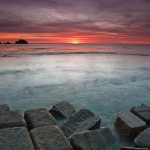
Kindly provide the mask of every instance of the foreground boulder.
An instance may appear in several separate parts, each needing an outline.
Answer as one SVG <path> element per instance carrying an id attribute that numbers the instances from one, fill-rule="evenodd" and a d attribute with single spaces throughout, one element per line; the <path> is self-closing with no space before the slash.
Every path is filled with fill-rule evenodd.
<path id="1" fill-rule="evenodd" d="M 115 124 L 118 130 L 123 133 L 123 134 L 132 138 L 135 137 L 142 131 L 146 128 L 146 123 L 136 116 L 130 112 L 119 112 L 117 116 L 117 120 L 116 120 Z"/>
<path id="2" fill-rule="evenodd" d="M 54 117 L 59 118 L 64 117 L 65 118 L 69 118 L 67 117 L 71 116 L 71 114 L 75 112 L 75 110 L 74 105 L 73 107 L 70 103 L 63 101 L 53 106 L 51 110 L 50 108 L 50 112 Z"/>
<path id="3" fill-rule="evenodd" d="M 22 114 L 16 111 L 9 111 L 11 112 L 7 111 L 0 114 L 0 129 L 11 127 L 17 127 L 26 126 L 25 120 L 24 119 L 22 115 L 20 115 Z"/>
<path id="4" fill-rule="evenodd" d="M 150 150 L 150 128 L 149 128 L 147 129 L 146 129 L 137 136 L 134 141 L 135 145 L 139 147 L 149 148 Z"/>
<path id="5" fill-rule="evenodd" d="M 4 105 L 0 105 L 0 113 L 2 113 L 6 111 L 9 111 L 9 106 L 6 104 L 2 104 Z"/>
<path id="6" fill-rule="evenodd" d="M 40 127 L 32 129 L 30 132 L 32 139 L 33 142 L 36 149 L 37 150 L 72 150 L 72 148 L 69 142 L 62 132 L 58 127 L 59 126 L 47 126 L 43 127 Z"/>
<path id="7" fill-rule="evenodd" d="M 77 150 L 104 150 L 110 146 L 115 142 L 114 138 L 110 130 L 108 129 L 110 128 L 103 128 L 101 129 L 92 130 L 88 130 L 81 132 L 80 132 L 73 134 L 70 138 L 70 142 L 74 149 Z"/>
<path id="8" fill-rule="evenodd" d="M 146 148 L 140 148 L 128 147 L 121 147 L 121 150 L 149 150 Z"/>
<path id="9" fill-rule="evenodd" d="M 133 113 L 144 121 L 148 124 L 150 124 L 150 107 L 144 104 L 141 105 L 137 107 L 133 107 L 131 110 L 132 114 Z"/>
<path id="10" fill-rule="evenodd" d="M 88 130 L 95 129 L 99 128 L 101 119 L 100 118 L 95 116 L 92 112 L 86 109 L 81 109 L 81 110 L 77 112 L 72 115 L 62 124 L 61 128 L 63 132 L 66 136 L 67 138 L 77 130 L 80 131 L 82 131 L 86 129 Z"/>
<path id="11" fill-rule="evenodd" d="M 29 134 L 27 128 L 23 127 L 15 127 L 13 128 L 9 128 L 0 130 L 0 150 L 34 150 L 34 148 Z"/>
<path id="12" fill-rule="evenodd" d="M 37 127 L 46 126 L 50 126 L 57 125 L 57 124 L 54 118 L 46 109 L 42 108 L 43 109 L 38 109 L 26 111 L 24 115 L 29 131 L 30 130 Z"/>

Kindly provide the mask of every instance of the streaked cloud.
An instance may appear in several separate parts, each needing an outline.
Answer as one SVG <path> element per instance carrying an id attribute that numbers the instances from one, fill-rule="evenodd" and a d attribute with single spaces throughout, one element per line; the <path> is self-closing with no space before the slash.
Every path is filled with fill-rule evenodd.
<path id="1" fill-rule="evenodd" d="M 92 37 L 96 38 L 96 42 L 102 39 L 102 36 L 110 38 L 110 36 L 113 38 L 119 39 L 119 41 L 125 41 L 129 38 L 135 39 L 139 40 L 141 38 L 144 43 L 144 38 L 146 42 L 150 43 L 150 40 L 146 39 L 150 36 L 150 1 L 148 0 L 99 0 L 43 0 L 28 0 L 24 1 L 16 0 L 1 0 L 0 11 L 0 33 L 7 34 L 5 33 L 34 34 L 45 34 L 45 38 L 47 38 L 47 33 L 49 33 L 49 36 L 61 37 L 65 37 L 69 36 L 74 37 Z"/>

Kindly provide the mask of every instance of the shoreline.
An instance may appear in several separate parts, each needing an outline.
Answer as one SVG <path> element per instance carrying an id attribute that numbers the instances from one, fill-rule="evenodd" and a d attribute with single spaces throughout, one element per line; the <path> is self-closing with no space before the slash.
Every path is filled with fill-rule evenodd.
<path id="1" fill-rule="evenodd" d="M 91 144 L 97 147 L 103 147 L 103 149 L 110 149 L 115 142 L 116 138 L 113 134 L 109 128 L 104 127 L 100 127 L 101 122 L 101 118 L 97 116 L 90 111 L 86 109 L 82 109 L 76 112 L 74 106 L 67 102 L 63 101 L 52 107 L 49 111 L 43 108 L 39 109 L 33 109 L 25 112 L 23 117 L 19 111 L 14 111 L 10 110 L 8 104 L 0 105 L 0 143 L 3 138 L 3 133 L 12 131 L 11 132 L 15 138 L 15 133 L 17 129 L 20 134 L 28 134 L 25 138 L 26 141 L 31 141 L 28 143 L 32 150 L 33 149 L 38 150 L 39 145 L 43 148 L 49 145 L 45 140 L 49 137 L 49 134 L 57 135 L 52 143 L 49 141 L 52 145 L 53 148 L 58 141 L 57 136 L 62 137 L 58 140 L 62 140 L 64 145 L 68 148 L 64 149 L 70 150 L 80 145 L 84 150 L 87 144 L 80 142 L 83 144 L 78 144 L 78 138 L 82 141 L 89 139 L 84 138 L 83 134 L 88 134 L 90 138 L 97 136 L 98 144 L 95 140 Z M 134 124 L 136 124 L 135 129 L 139 123 L 139 129 L 134 131 L 136 137 L 143 131 L 147 128 L 145 123 L 140 119 L 133 114 L 126 112 L 126 114 L 122 113 L 118 114 L 116 122 L 116 127 L 120 134 L 124 132 L 128 135 L 125 136 L 127 139 L 134 135 L 133 134 L 134 129 L 132 126 L 132 134 L 130 134 L 130 129 L 126 128 L 123 132 L 123 126 L 127 123 L 130 127 L 130 122 L 126 121 L 123 117 L 131 118 L 135 119 Z M 136 107 L 138 108 L 134 107 L 130 110 L 134 110 L 140 114 L 140 111 L 137 111 L 137 108 L 140 110 L 143 109 L 149 113 L 150 107 L 145 105 L 140 105 L 142 106 Z M 47 136 L 43 139 L 42 139 L 45 144 L 44 147 L 40 144 L 39 137 Z M 12 143 L 4 143 L 3 147 L 12 145 Z M 120 145 L 119 147 L 123 150 L 126 147 L 129 145 L 124 146 Z M 11 137 L 6 137 L 8 141 L 12 141 Z M 7 121 L 4 122 L 3 118 L 7 117 Z M 107 144 L 108 136 L 110 141 Z M 150 123 L 150 119 L 149 117 L 148 123 Z M 119 131 L 120 126 L 122 131 Z M 101 141 L 102 139 L 107 141 Z M 122 122 L 120 125 L 120 120 Z M 43 150 L 48 150 L 47 148 Z M 11 121 L 11 124 L 8 122 Z M 83 120 L 82 115 L 84 118 Z M 50 133 L 46 132 L 49 131 Z M 77 140 L 76 136 L 78 137 Z M 27 131 L 28 128 L 28 133 Z M 22 139 L 17 139 L 20 140 Z M 147 149 L 142 149 L 145 150 Z"/>

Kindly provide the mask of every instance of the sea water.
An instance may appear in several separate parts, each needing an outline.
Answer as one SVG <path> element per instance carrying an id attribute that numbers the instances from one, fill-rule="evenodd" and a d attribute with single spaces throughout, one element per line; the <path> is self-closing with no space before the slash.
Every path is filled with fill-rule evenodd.
<path id="1" fill-rule="evenodd" d="M 117 112 L 122 111 L 130 110 L 132 106 L 137 106 L 143 103 L 149 105 L 150 105 L 150 45 L 109 45 L 87 44 L 80 44 L 76 45 L 68 44 L 39 44 L 17 45 L 12 44 L 10 45 L 6 45 L 0 44 L 0 104 L 6 103 L 10 105 L 10 108 L 23 111 L 43 107 L 49 109 L 55 104 L 61 101 L 68 101 L 78 110 L 82 108 L 86 108 L 92 111 L 102 119 L 101 126 L 110 127 L 116 139 L 116 143 L 109 149 L 115 150 L 119 150 L 120 145 L 131 145 L 130 141 L 126 140 L 118 135 L 115 131 L 113 125 L 115 121 Z"/>

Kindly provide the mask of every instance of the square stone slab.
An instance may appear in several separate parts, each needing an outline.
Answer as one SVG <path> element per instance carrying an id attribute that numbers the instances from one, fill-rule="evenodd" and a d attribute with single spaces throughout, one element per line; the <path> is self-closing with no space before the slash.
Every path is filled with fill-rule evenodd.
<path id="1" fill-rule="evenodd" d="M 71 116 L 71 114 L 75 112 L 75 110 L 74 106 L 73 106 L 69 103 L 65 101 L 63 101 L 53 106 L 51 110 L 50 108 L 50 112 L 54 117 L 59 118 L 64 117 L 65 118 L 69 118 L 67 117 Z"/>
<path id="2" fill-rule="evenodd" d="M 123 133 L 123 134 L 132 138 L 136 137 L 138 134 L 146 128 L 146 123 L 142 120 L 133 114 L 134 113 L 128 112 L 119 112 L 117 115 L 117 119 L 115 123 L 116 126 L 119 131 Z"/>
<path id="3" fill-rule="evenodd" d="M 44 127 L 40 127 L 32 129 L 30 132 L 32 139 L 33 142 L 35 146 L 36 150 L 72 150 L 72 148 L 69 142 L 62 132 L 58 126 L 46 126 Z"/>
<path id="4" fill-rule="evenodd" d="M 104 150 L 113 144 L 114 144 L 115 140 L 110 130 L 108 129 L 110 128 L 102 128 L 100 129 L 92 130 L 88 130 L 80 132 L 73 134 L 72 135 L 70 138 L 70 142 L 74 149 L 76 150 L 80 149 L 78 150 Z"/>
<path id="5" fill-rule="evenodd" d="M 140 118 L 148 124 L 150 124 L 150 107 L 144 104 L 141 105 L 137 107 L 133 107 L 131 110 L 131 112 Z"/>
<path id="6" fill-rule="evenodd" d="M 146 129 L 142 132 L 135 138 L 134 142 L 136 146 L 150 149 L 150 128 Z"/>
<path id="7" fill-rule="evenodd" d="M 34 149 L 30 136 L 26 127 L 15 127 L 11 128 L 8 128 L 0 130 L 0 150 L 34 150 Z"/>
<path id="8" fill-rule="evenodd" d="M 22 115 L 20 115 L 22 114 L 16 111 L 9 111 L 11 112 L 7 111 L 0 114 L 0 129 L 11 127 L 17 127 L 26 126 L 25 120 L 24 119 Z"/>
<path id="9" fill-rule="evenodd" d="M 100 125 L 99 120 L 95 119 L 94 121 L 95 116 L 92 112 L 86 109 L 82 109 L 72 115 L 62 124 L 61 128 L 63 132 L 67 138 L 72 134 L 77 131 L 79 127 L 80 128 L 79 131 L 82 131 L 83 128 L 85 131 L 85 129 L 89 130 L 87 129 L 92 129 L 99 128 L 98 124 L 99 125 Z M 85 121 L 88 120 L 87 122 Z"/>
<path id="10" fill-rule="evenodd" d="M 0 113 L 2 113 L 6 111 L 9 111 L 9 106 L 6 104 L 2 104 L 4 105 L 0 105 Z"/>
<path id="11" fill-rule="evenodd" d="M 43 109 L 38 109 L 26 111 L 24 116 L 29 130 L 30 130 L 37 127 L 46 126 L 50 126 L 57 125 L 56 120 L 54 118 L 46 109 L 42 108 Z"/>

